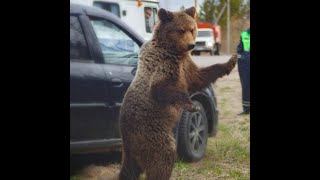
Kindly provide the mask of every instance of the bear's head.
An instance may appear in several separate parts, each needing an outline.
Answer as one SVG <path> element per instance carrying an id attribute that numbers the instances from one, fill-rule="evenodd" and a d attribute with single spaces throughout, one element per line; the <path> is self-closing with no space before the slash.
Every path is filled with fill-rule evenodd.
<path id="1" fill-rule="evenodd" d="M 171 12 L 161 8 L 158 12 L 159 21 L 157 23 L 154 29 L 154 33 L 153 40 L 158 42 L 161 46 L 169 50 L 177 53 L 181 53 L 186 52 L 192 50 L 195 46 L 195 39 L 197 35 L 197 25 L 195 19 L 196 11 L 194 6 L 183 11 L 177 12 Z"/>

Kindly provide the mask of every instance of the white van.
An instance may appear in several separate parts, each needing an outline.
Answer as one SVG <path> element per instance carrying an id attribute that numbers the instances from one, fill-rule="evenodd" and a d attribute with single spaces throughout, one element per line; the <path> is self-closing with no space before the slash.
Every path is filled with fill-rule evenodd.
<path id="1" fill-rule="evenodd" d="M 116 15 L 126 23 L 132 28 L 147 41 L 151 39 L 152 35 L 152 31 L 154 26 L 158 19 L 157 13 L 159 8 L 159 0 L 141 0 L 141 4 L 136 0 L 70 0 L 71 3 L 98 7 L 110 12 Z"/>
<path id="2" fill-rule="evenodd" d="M 211 53 L 209 54 L 212 55 L 214 54 L 215 48 L 214 43 L 215 45 L 213 29 L 209 28 L 198 28 L 198 34 L 196 38 L 196 45 L 194 49 L 192 50 L 192 54 L 200 55 L 202 51 Z"/>

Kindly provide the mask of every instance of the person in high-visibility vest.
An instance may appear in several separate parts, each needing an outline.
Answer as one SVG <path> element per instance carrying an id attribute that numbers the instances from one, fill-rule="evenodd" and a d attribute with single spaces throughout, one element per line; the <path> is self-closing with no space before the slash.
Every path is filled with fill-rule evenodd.
<path id="1" fill-rule="evenodd" d="M 240 113 L 240 115 L 245 114 L 249 114 L 250 112 L 250 28 L 242 32 L 240 36 L 240 42 L 237 48 L 238 60 L 238 68 L 242 89 L 242 100 L 243 112 Z"/>

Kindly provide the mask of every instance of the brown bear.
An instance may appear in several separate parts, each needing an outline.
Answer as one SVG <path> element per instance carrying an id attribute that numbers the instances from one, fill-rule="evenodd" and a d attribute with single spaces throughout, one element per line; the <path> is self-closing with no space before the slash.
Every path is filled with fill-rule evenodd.
<path id="1" fill-rule="evenodd" d="M 146 176 L 148 180 L 166 180 L 170 179 L 176 158 L 176 150 L 173 129 L 182 114 L 183 110 L 192 111 L 196 111 L 200 108 L 193 105 L 191 100 L 189 94 L 202 89 L 213 83 L 219 78 L 230 73 L 235 66 L 237 58 L 234 54 L 227 63 L 217 64 L 203 68 L 198 68 L 191 59 L 190 52 L 195 46 L 195 39 L 197 35 L 197 25 L 195 19 L 195 7 L 190 8 L 179 12 L 171 12 L 161 9 L 158 12 L 159 20 L 154 29 L 153 37 L 141 47 L 136 75 L 125 95 L 120 112 L 120 126 L 123 142 L 123 154 L 122 165 L 119 176 L 120 180 L 134 179 L 138 179 L 141 173 L 146 172 Z"/>

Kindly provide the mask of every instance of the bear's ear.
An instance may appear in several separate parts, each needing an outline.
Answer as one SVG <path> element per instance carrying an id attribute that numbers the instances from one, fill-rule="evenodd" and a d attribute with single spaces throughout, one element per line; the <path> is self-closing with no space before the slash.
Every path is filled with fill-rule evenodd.
<path id="1" fill-rule="evenodd" d="M 158 12 L 158 16 L 160 20 L 164 22 L 169 21 L 173 19 L 173 15 L 172 12 L 168 11 L 164 10 L 166 9 L 160 8 Z"/>
<path id="2" fill-rule="evenodd" d="M 193 18 L 195 18 L 196 12 L 195 14 L 196 10 L 194 7 L 189 7 L 191 8 L 186 9 L 184 12 L 189 15 Z"/>

